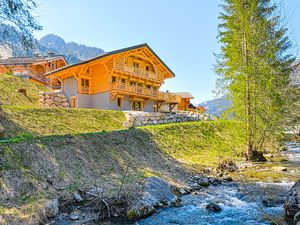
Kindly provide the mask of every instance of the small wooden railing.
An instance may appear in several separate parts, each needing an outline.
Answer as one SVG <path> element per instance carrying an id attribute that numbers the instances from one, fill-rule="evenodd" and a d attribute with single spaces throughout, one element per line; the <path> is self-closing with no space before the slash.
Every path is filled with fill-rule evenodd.
<path id="1" fill-rule="evenodd" d="M 137 86 L 133 86 L 125 84 L 125 83 L 114 82 L 112 83 L 111 84 L 111 90 L 117 90 L 135 94 L 137 94 L 152 97 L 153 97 L 159 100 L 170 102 L 175 102 L 179 103 L 180 101 L 180 96 L 166 92 L 163 92 L 146 88 Z"/>
<path id="2" fill-rule="evenodd" d="M 123 71 L 129 73 L 146 78 L 151 79 L 160 80 L 158 81 L 163 81 L 163 74 L 162 74 L 158 72 L 154 72 L 139 68 L 133 66 L 125 65 L 123 61 L 120 59 L 116 59 L 114 67 L 116 70 Z"/>

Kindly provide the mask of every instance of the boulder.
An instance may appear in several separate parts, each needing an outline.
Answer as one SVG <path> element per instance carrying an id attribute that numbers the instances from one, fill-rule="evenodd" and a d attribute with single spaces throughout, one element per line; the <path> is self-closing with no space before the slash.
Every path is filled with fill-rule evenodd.
<path id="1" fill-rule="evenodd" d="M 212 212 L 220 212 L 221 211 L 221 207 L 216 203 L 210 203 L 207 205 L 206 206 L 205 208 L 209 211 Z"/>
<path id="2" fill-rule="evenodd" d="M 143 201 L 146 205 L 158 206 L 160 202 L 161 203 L 165 203 L 168 205 L 173 205 L 180 201 L 176 187 L 170 184 L 166 181 L 160 178 L 156 177 L 150 177 L 146 180 L 144 188 Z"/>
<path id="3" fill-rule="evenodd" d="M 293 218 L 300 210 L 300 180 L 298 180 L 290 190 L 287 194 L 287 197 L 286 197 L 284 206 L 285 216 L 289 218 Z"/>
<path id="4" fill-rule="evenodd" d="M 129 209 L 127 213 L 128 219 L 133 220 L 137 220 L 151 215 L 155 212 L 155 208 L 166 206 L 179 206 L 181 201 L 179 197 L 179 189 L 160 178 L 156 177 L 150 177 L 146 179 L 142 195 L 140 199 Z"/>

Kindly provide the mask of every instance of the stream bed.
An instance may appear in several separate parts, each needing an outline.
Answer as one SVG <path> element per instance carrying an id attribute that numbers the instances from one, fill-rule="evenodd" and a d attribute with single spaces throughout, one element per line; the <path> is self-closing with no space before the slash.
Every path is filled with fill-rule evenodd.
<path id="1" fill-rule="evenodd" d="M 182 197 L 182 202 L 181 207 L 161 209 L 153 215 L 137 222 L 113 221 L 108 221 L 99 223 L 79 221 L 57 220 L 51 224 L 58 225 L 80 225 L 87 224 L 92 225 L 96 224 L 117 225 L 123 224 L 124 225 L 213 225 L 268 225 L 272 221 L 278 224 L 283 224 L 283 205 L 286 194 L 294 184 L 294 182 L 282 180 L 283 181 L 275 183 L 271 182 L 227 182 L 220 185 L 211 185 L 193 194 L 187 195 Z M 297 168 L 300 166 L 300 143 L 291 142 L 287 144 L 288 150 L 282 153 L 288 160 L 291 164 Z M 210 203 L 216 203 L 221 207 L 221 211 L 217 212 L 210 212 L 205 207 Z M 300 178 L 300 174 L 295 175 Z"/>
<path id="2" fill-rule="evenodd" d="M 138 222 L 139 225 L 169 225 L 173 224 L 184 225 L 191 225 L 189 224 L 200 225 L 218 224 L 227 225 L 238 225 L 243 224 L 248 225 L 270 224 L 269 216 L 280 220 L 283 214 L 283 207 L 284 197 L 286 193 L 291 187 L 293 183 L 285 183 L 279 184 L 267 183 L 245 184 L 230 183 L 217 186 L 210 186 L 202 191 L 197 195 L 188 195 L 183 198 L 183 206 L 178 208 L 171 208 L 163 210 L 159 213 Z M 205 209 L 206 205 L 211 202 L 216 203 L 223 209 L 219 212 L 210 212 Z"/>

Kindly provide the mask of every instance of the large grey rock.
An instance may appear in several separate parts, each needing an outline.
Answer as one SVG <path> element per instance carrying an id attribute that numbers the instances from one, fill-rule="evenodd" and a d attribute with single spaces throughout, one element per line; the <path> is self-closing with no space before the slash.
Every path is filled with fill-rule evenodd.
<path id="1" fill-rule="evenodd" d="M 291 217 L 292 219 L 299 210 L 300 212 L 300 180 L 298 180 L 290 190 L 287 194 L 287 195 L 284 206 L 285 213 L 286 217 Z"/>
<path id="2" fill-rule="evenodd" d="M 211 212 L 220 212 L 221 211 L 221 207 L 216 203 L 208 203 L 210 204 L 206 205 L 205 209 L 206 207 L 206 211 L 207 210 Z"/>
<path id="3" fill-rule="evenodd" d="M 155 208 L 158 208 L 164 206 L 179 206 L 181 200 L 179 196 L 180 194 L 179 189 L 160 178 L 156 177 L 150 177 L 146 179 L 145 183 L 142 197 L 135 203 L 127 213 L 128 219 L 133 220 L 137 220 L 141 218 L 149 216 L 155 212 Z"/>
<path id="4" fill-rule="evenodd" d="M 179 194 L 177 188 L 166 181 L 160 178 L 156 177 L 150 177 L 146 180 L 144 188 L 143 202 L 147 205 L 158 206 L 160 202 L 166 205 L 175 205 L 180 201 L 178 196 Z"/>

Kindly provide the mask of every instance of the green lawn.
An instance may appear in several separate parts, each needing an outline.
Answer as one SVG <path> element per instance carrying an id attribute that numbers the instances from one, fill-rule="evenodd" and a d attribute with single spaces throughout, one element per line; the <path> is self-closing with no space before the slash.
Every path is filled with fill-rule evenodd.
<path id="1" fill-rule="evenodd" d="M 221 161 L 227 158 L 240 160 L 244 146 L 243 144 L 244 138 L 241 131 L 243 125 L 236 121 L 216 120 L 218 121 L 209 121 L 193 122 L 173 124 L 169 124 L 157 126 L 153 126 L 142 128 L 143 129 L 150 133 L 155 141 L 165 153 L 173 157 L 182 163 L 192 166 L 209 167 L 217 165 Z"/>
<path id="2" fill-rule="evenodd" d="M 39 92 L 49 90 L 45 87 L 22 78 L 7 74 L 0 74 L 0 101 L 2 110 L 0 110 L 0 128 L 3 127 L 5 129 L 4 138 L 23 137 L 31 137 L 53 135 L 76 134 L 80 133 L 97 132 L 105 130 L 114 130 L 123 129 L 123 123 L 126 119 L 123 112 L 105 110 L 89 109 L 76 109 L 54 108 L 43 108 L 39 107 Z M 27 97 L 18 91 L 20 89 L 26 89 Z"/>
<path id="3" fill-rule="evenodd" d="M 105 130 L 113 130 L 124 129 L 123 123 L 126 119 L 124 113 L 119 111 L 102 110 L 92 109 L 75 109 L 53 108 L 43 108 L 24 106 L 2 106 L 2 125 L 6 128 L 5 137 L 28 136 L 39 136 L 56 135 L 73 134 L 93 132 L 97 132 Z"/>

